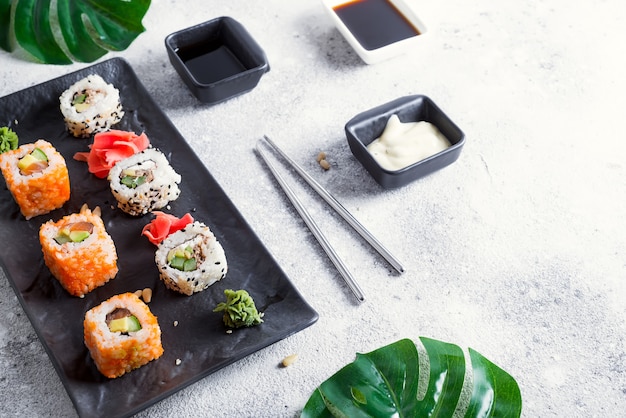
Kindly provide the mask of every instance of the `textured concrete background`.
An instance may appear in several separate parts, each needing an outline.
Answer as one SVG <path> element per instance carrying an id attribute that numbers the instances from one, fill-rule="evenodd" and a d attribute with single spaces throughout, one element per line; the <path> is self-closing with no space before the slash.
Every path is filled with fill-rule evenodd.
<path id="1" fill-rule="evenodd" d="M 332 25 L 318 1 L 243 1 L 175 0 L 154 2 L 144 20 L 147 29 L 128 50 L 113 55 L 127 58 L 150 93 L 195 150 L 320 317 L 315 325 L 212 375 L 142 412 L 138 416 L 195 416 L 295 417 L 317 385 L 353 359 L 356 352 L 366 352 L 403 338 L 430 337 L 476 349 L 517 378 L 524 401 L 523 417 L 626 417 L 626 216 L 626 147 L 623 116 L 626 105 L 626 62 L 623 58 L 623 41 L 626 37 L 626 6 L 619 0 L 507 2 L 446 0 L 437 2 L 410 1 L 430 31 L 409 55 L 371 66 L 364 65 Z M 344 123 L 357 113 L 401 96 L 420 93 L 430 96 L 464 131 L 468 140 L 458 162 L 401 190 L 383 191 L 351 155 L 343 133 Z M 188 91 L 168 61 L 163 42 L 168 33 L 226 14 L 242 22 L 266 51 L 272 67 L 254 91 L 216 106 L 201 105 Z M 0 416 L 75 416 L 74 408 L 5 277 L 0 272 Z M 260 135 L 268 134 L 325 186 L 407 265 L 407 273 L 397 275 L 298 181 L 291 182 L 362 285 L 368 300 L 359 306 L 252 149 Z M 86 66 L 47 66 L 28 62 L 3 51 L 0 55 L 0 96 Z M 314 160 L 320 150 L 326 151 L 333 168 L 323 173 Z M 285 370 L 276 366 L 287 354 L 299 353 L 298 362 Z"/>

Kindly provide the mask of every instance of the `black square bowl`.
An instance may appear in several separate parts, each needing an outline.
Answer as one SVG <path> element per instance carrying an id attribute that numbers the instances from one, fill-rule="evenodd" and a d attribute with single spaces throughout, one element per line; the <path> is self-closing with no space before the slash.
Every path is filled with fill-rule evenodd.
<path id="1" fill-rule="evenodd" d="M 457 160 L 459 156 L 465 141 L 465 135 L 436 104 L 429 97 L 422 95 L 413 95 L 399 98 L 361 113 L 349 120 L 345 126 L 345 133 L 352 153 L 376 181 L 383 187 L 388 189 L 402 187 L 415 180 L 447 166 Z M 367 148 L 369 144 L 381 135 L 385 128 L 388 120 L 393 114 L 397 114 L 400 121 L 405 123 L 423 121 L 429 122 L 436 126 L 450 142 L 451 146 L 436 154 L 401 169 L 393 171 L 381 167 Z"/>
<path id="2" fill-rule="evenodd" d="M 245 93 L 256 87 L 262 75 L 270 69 L 265 53 L 241 23 L 230 17 L 219 17 L 168 35 L 165 39 L 165 45 L 171 63 L 190 90 L 201 102 L 215 104 Z"/>

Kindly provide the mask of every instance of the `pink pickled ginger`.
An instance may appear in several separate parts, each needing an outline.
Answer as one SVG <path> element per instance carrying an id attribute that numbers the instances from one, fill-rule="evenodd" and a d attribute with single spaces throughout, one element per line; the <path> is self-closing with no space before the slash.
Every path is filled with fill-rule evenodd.
<path id="1" fill-rule="evenodd" d="M 188 212 L 180 219 L 173 215 L 158 211 L 151 212 L 156 215 L 156 218 L 143 227 L 142 234 L 145 235 L 149 240 L 149 241 L 155 245 L 159 245 L 166 237 L 175 232 L 182 229 L 187 225 L 194 221 L 193 217 Z"/>
<path id="2" fill-rule="evenodd" d="M 148 148 L 150 142 L 145 133 L 138 135 L 132 132 L 117 130 L 112 130 L 98 133 L 94 137 L 94 141 L 90 148 L 90 152 L 79 152 L 74 154 L 74 159 L 80 161 L 87 162 L 89 172 L 100 178 L 106 178 L 111 168 L 118 162 Z"/>

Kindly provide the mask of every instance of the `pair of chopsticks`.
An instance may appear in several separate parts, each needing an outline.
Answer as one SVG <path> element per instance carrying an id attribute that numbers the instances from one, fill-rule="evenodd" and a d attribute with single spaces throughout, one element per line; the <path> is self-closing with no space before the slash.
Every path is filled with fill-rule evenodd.
<path id="1" fill-rule="evenodd" d="M 313 178 L 299 165 L 280 149 L 268 136 L 264 135 L 262 139 L 258 140 L 256 146 L 257 151 L 307 226 L 337 269 L 359 302 L 365 302 L 365 297 L 358 283 L 334 249 L 294 192 L 267 157 L 260 145 L 262 141 L 266 143 L 283 157 L 294 170 L 364 239 L 386 260 L 401 274 L 404 270 L 402 264 L 344 207 L 341 203 Z"/>

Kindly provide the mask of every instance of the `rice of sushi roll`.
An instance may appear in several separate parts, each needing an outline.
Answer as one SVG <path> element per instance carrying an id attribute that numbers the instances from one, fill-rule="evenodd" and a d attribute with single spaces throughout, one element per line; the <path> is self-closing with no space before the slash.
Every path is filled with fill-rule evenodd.
<path id="1" fill-rule="evenodd" d="M 118 203 L 119 208 L 130 215 L 139 216 L 164 207 L 171 201 L 177 199 L 180 194 L 179 184 L 182 177 L 172 168 L 164 154 L 155 148 L 148 148 L 116 163 L 109 172 L 108 177 L 111 190 Z"/>
<path id="2" fill-rule="evenodd" d="M 105 226 L 100 216 L 100 209 L 96 208 L 93 212 L 84 204 L 79 213 L 70 214 L 55 222 L 51 220 L 41 225 L 39 236 L 45 263 L 53 275 L 71 295 L 81 297 L 96 288 L 103 285 L 115 277 L 118 271 L 116 250 L 113 240 L 105 230 Z"/>
<path id="3" fill-rule="evenodd" d="M 161 341 L 161 331 L 157 319 L 152 313 L 147 305 L 133 293 L 123 293 L 112 297 L 86 312 L 83 323 L 84 329 L 84 342 L 100 373 L 109 378 L 116 378 L 142 366 L 160 357 L 164 352 Z"/>
<path id="4" fill-rule="evenodd" d="M 61 154 L 47 141 L 41 139 L 33 143 L 23 145 L 14 150 L 0 154 L 0 169 L 5 179 L 8 188 L 19 207 L 22 214 L 27 219 L 50 212 L 63 206 L 70 199 L 70 184 L 68 172 L 65 160 Z"/>
<path id="5" fill-rule="evenodd" d="M 161 279 L 169 289 L 188 295 L 201 291 L 225 277 L 228 268 L 224 250 L 208 226 L 200 222 L 196 221 L 168 236 L 158 247 L 155 258 Z"/>
<path id="6" fill-rule="evenodd" d="M 119 91 L 111 84 L 106 83 L 101 76 L 93 74 L 78 81 L 60 95 L 60 109 L 63 115 L 68 130 L 74 137 L 85 138 L 92 134 L 109 130 L 114 125 L 121 121 L 124 114 L 120 101 Z"/>

